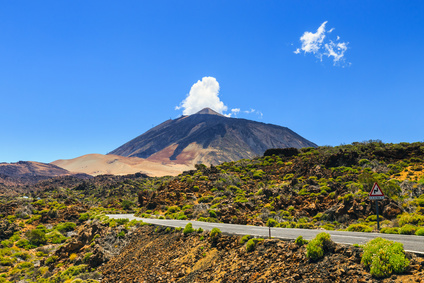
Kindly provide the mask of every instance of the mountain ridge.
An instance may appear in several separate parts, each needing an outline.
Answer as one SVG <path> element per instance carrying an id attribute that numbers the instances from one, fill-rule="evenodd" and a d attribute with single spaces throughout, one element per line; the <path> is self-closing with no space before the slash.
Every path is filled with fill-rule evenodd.
<path id="1" fill-rule="evenodd" d="M 21 161 L 13 163 L 8 163 L 4 162 L 0 163 L 0 185 L 9 186 L 32 185 L 40 181 L 56 177 L 65 176 L 79 176 L 84 177 L 83 175 L 70 171 L 66 169 L 50 163 L 44 163 L 33 161 Z"/>

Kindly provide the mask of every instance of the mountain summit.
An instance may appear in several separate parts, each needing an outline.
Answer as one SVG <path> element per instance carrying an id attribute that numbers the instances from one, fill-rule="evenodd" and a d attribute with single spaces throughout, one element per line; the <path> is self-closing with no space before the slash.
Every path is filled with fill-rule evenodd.
<path id="1" fill-rule="evenodd" d="M 203 114 L 216 115 L 220 116 L 225 117 L 225 116 L 209 108 L 205 108 L 203 109 L 193 115 L 199 114 Z"/>
<path id="2" fill-rule="evenodd" d="M 268 148 L 278 148 L 293 147 L 297 148 L 308 147 L 316 147 L 317 145 L 305 139 L 288 128 L 244 119 L 226 117 L 209 108 L 205 108 L 200 111 L 191 115 L 168 120 L 128 142 L 109 153 L 120 156 L 145 158 L 151 161 L 167 163 L 171 161 L 178 164 L 194 164 L 198 163 L 211 164 L 217 164 L 228 161 L 233 161 L 245 158 L 253 158 L 264 153 Z"/>

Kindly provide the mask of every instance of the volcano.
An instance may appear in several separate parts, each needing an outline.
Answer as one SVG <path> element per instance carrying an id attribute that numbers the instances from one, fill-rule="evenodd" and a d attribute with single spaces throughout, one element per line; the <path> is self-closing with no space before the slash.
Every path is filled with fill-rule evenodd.
<path id="1" fill-rule="evenodd" d="M 276 125 L 263 123 L 245 119 L 227 117 L 209 108 L 205 108 L 194 114 L 168 120 L 110 152 L 109 154 L 127 157 L 136 157 L 146 159 L 153 162 L 170 163 L 192 165 L 200 163 L 214 165 L 229 161 L 234 161 L 246 158 L 250 159 L 262 155 L 268 148 L 283 148 L 292 147 L 296 148 L 309 147 L 317 147 L 316 144 L 304 138 L 288 128 Z"/>

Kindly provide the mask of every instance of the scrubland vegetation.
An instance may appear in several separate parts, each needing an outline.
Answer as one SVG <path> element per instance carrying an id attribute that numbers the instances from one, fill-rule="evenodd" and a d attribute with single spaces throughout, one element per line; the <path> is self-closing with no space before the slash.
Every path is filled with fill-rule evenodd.
<path id="1" fill-rule="evenodd" d="M 374 182 L 378 182 L 386 196 L 386 200 L 380 201 L 381 216 L 380 233 L 404 234 L 424 236 L 424 143 L 385 144 L 377 140 L 340 146 L 266 151 L 265 156 L 250 160 L 228 162 L 215 166 L 196 165 L 196 170 L 186 172 L 176 177 L 148 178 L 139 174 L 124 176 L 100 176 L 84 181 L 68 178 L 40 182 L 34 190 L 28 187 L 26 193 L 18 197 L 1 196 L 0 205 L 0 282 L 16 282 L 23 279 L 29 282 L 91 282 L 97 281 L 102 276 L 97 270 L 99 265 L 113 257 L 130 241 L 133 231 L 144 223 L 124 220 L 107 219 L 105 213 L 135 213 L 143 217 L 193 220 L 294 228 L 371 232 L 377 229 L 374 203 L 367 198 Z M 362 264 L 376 278 L 385 277 L 405 271 L 408 265 L 401 246 L 377 238 L 363 247 Z M 320 261 L 332 247 L 331 239 L 325 233 L 308 243 L 302 239 L 295 240 L 298 246 L 305 246 L 307 256 L 313 261 Z M 252 252 L 264 240 L 246 236 L 240 239 L 247 252 Z M 185 235 L 204 234 L 189 225 L 179 231 Z M 220 231 L 213 230 L 207 237 L 219 239 Z"/>

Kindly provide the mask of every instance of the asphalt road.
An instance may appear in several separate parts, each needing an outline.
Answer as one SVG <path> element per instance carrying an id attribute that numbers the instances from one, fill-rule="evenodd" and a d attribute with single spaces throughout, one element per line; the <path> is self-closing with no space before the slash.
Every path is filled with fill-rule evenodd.
<path id="1" fill-rule="evenodd" d="M 314 238 L 319 233 L 324 231 L 330 234 L 333 241 L 342 244 L 363 244 L 377 237 L 381 237 L 393 241 L 403 243 L 405 251 L 411 252 L 424 255 L 424 236 L 390 234 L 370 233 L 356 232 L 334 231 L 305 229 L 285 228 L 271 228 L 271 237 L 287 240 L 295 240 L 298 236 L 302 236 L 305 239 L 309 240 Z M 180 227 L 184 228 L 189 221 L 195 229 L 200 228 L 209 231 L 216 227 L 220 229 L 223 233 L 238 235 L 248 235 L 265 238 L 269 236 L 269 228 L 267 227 L 218 223 L 212 223 L 196 221 L 159 219 L 149 219 L 137 217 L 131 214 L 112 214 L 107 216 L 117 219 L 120 218 L 126 218 L 130 220 L 136 219 L 144 222 L 163 226 L 174 227 Z"/>

